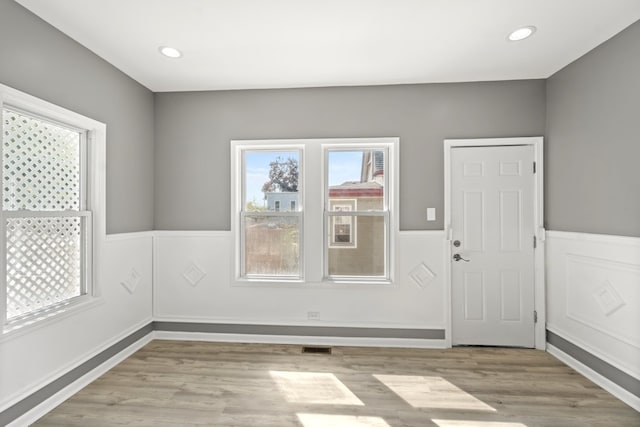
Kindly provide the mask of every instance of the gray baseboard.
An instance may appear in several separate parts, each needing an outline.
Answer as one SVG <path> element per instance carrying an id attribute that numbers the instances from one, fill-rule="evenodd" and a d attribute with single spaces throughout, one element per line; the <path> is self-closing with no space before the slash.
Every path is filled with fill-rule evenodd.
<path id="1" fill-rule="evenodd" d="M 445 333 L 444 329 L 421 329 L 387 328 L 343 327 L 311 326 L 256 325 L 252 324 L 228 324 L 206 323 L 175 322 L 155 321 L 155 330 L 173 332 L 221 333 L 230 334 L 264 335 L 322 337 L 361 338 L 421 339 L 445 339 Z"/>
<path id="2" fill-rule="evenodd" d="M 547 342 L 612 382 L 636 396 L 640 398 L 640 380 L 615 367 L 562 337 L 548 330 L 546 331 Z"/>

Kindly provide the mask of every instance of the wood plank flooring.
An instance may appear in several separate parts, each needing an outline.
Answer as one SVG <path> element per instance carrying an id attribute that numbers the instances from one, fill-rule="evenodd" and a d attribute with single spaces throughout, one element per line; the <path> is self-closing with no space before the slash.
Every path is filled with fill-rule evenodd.
<path id="1" fill-rule="evenodd" d="M 640 426 L 640 414 L 545 352 L 525 349 L 459 348 L 440 350 L 334 347 L 331 355 L 302 353 L 300 346 L 172 341 L 157 340 L 150 343 L 62 404 L 37 422 L 37 426 L 125 426 L 348 427 L 456 427 L 467 426 L 490 427 L 578 426 Z"/>

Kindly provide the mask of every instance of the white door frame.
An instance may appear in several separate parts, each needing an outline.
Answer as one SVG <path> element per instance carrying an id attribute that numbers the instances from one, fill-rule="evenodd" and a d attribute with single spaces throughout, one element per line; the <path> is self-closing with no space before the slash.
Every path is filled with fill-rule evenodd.
<path id="1" fill-rule="evenodd" d="M 451 274 L 452 260 L 451 241 L 452 237 L 451 220 L 451 149 L 455 147 L 510 146 L 517 145 L 528 145 L 533 147 L 536 170 L 534 186 L 534 214 L 535 236 L 538 244 L 534 250 L 535 265 L 534 270 L 534 309 L 537 314 L 537 320 L 534 338 L 535 348 L 543 350 L 546 348 L 545 274 L 545 233 L 544 224 L 543 137 L 518 137 L 516 138 L 462 139 L 450 139 L 444 140 L 444 196 L 445 200 L 444 215 L 445 242 L 444 247 L 445 296 L 446 314 L 445 342 L 448 348 L 452 346 L 452 323 Z"/>

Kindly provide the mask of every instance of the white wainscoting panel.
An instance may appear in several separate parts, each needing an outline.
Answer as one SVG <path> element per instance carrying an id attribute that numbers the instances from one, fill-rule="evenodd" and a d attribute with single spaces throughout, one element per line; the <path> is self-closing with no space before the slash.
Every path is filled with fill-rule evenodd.
<path id="1" fill-rule="evenodd" d="M 53 381 L 148 323 L 152 320 L 152 253 L 153 237 L 151 233 L 132 233 L 109 236 L 104 239 L 99 254 L 97 278 L 100 294 L 95 303 L 87 305 L 86 309 L 65 313 L 61 316 L 51 318 L 0 337 L 0 412 Z"/>
<path id="2" fill-rule="evenodd" d="M 546 244 L 547 264 L 547 329 L 570 341 L 609 363 L 635 377 L 640 379 L 640 238 L 548 231 Z"/>
<path id="3" fill-rule="evenodd" d="M 397 238 L 395 278 L 392 284 L 269 283 L 248 283 L 239 285 L 233 281 L 233 238 L 231 232 L 198 232 L 160 231 L 155 233 L 155 275 L 154 304 L 156 320 L 226 323 L 358 327 L 392 327 L 445 329 L 445 296 L 443 282 L 443 255 L 442 244 L 445 234 L 441 231 L 420 231 L 400 232 Z"/>

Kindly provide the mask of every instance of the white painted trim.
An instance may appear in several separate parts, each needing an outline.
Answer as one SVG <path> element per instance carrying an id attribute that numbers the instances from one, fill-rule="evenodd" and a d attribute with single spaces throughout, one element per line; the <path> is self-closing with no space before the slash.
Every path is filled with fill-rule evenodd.
<path id="1" fill-rule="evenodd" d="M 0 92 L 2 95 L 2 102 L 14 107 L 31 111 L 64 124 L 66 124 L 81 129 L 105 128 L 107 126 L 100 122 L 80 114 L 26 93 L 0 83 Z"/>
<path id="2" fill-rule="evenodd" d="M 52 310 L 52 313 L 46 317 L 34 318 L 31 324 L 19 324 L 10 329 L 0 332 L 0 344 L 13 339 L 33 332 L 41 328 L 49 326 L 62 320 L 88 310 L 99 306 L 105 303 L 104 299 L 100 297 L 91 298 L 85 295 L 84 298 L 70 302 L 68 306 L 62 306 L 55 310 Z"/>
<path id="3" fill-rule="evenodd" d="M 361 347 L 377 347 L 443 349 L 447 347 L 444 340 L 424 339 L 403 339 L 381 338 L 335 337 L 298 336 L 266 335 L 238 334 L 210 333 L 183 332 L 155 331 L 155 338 L 166 340 L 202 341 L 211 342 L 229 342 L 275 344 L 310 345 L 327 345 Z"/>
<path id="4" fill-rule="evenodd" d="M 297 286 L 307 283 L 330 283 L 332 280 L 325 271 L 326 247 L 324 228 L 324 191 L 326 178 L 325 163 L 321 155 L 329 148 L 384 148 L 388 150 L 388 163 L 389 173 L 385 173 L 385 179 L 391 191 L 387 195 L 389 208 L 388 249 L 387 253 L 388 277 L 381 279 L 354 278 L 354 282 L 375 284 L 382 283 L 392 283 L 395 276 L 395 256 L 390 252 L 394 250 L 399 229 L 399 178 L 399 137 L 370 137 L 366 138 L 311 138 L 260 140 L 230 140 L 231 188 L 231 230 L 233 241 L 232 271 L 231 280 L 232 286 L 253 286 L 255 281 L 242 277 L 242 235 L 240 216 L 243 198 L 242 177 L 244 173 L 243 152 L 257 149 L 274 150 L 300 150 L 301 156 L 300 198 L 299 205 L 302 218 L 302 231 L 300 241 L 300 277 L 286 278 L 268 277 L 263 280 L 256 278 L 260 287 L 279 286 L 284 282 Z M 320 185 L 312 185 L 313 181 L 308 176 L 320 176 Z M 325 243 L 321 246 L 307 244 L 309 241 Z M 346 282 L 347 278 L 336 278 Z"/>
<path id="5" fill-rule="evenodd" d="M 152 229 L 148 231 L 144 231 L 123 233 L 110 234 L 106 235 L 106 242 L 117 241 L 123 241 L 136 239 L 149 238 L 154 238 L 155 233 Z"/>
<path id="6" fill-rule="evenodd" d="M 591 242 L 597 243 L 621 245 L 625 245 L 640 246 L 640 237 L 614 235 L 596 234 L 577 232 L 570 232 L 551 230 L 546 230 L 547 238 L 563 239 L 567 240 Z"/>
<path id="7" fill-rule="evenodd" d="M 451 342 L 452 328 L 451 272 L 451 247 L 449 243 L 451 239 L 451 148 L 457 147 L 531 145 L 534 149 L 534 160 L 536 164 L 536 173 L 534 177 L 534 219 L 535 235 L 539 243 L 534 250 L 535 265 L 534 306 L 539 319 L 535 325 L 534 344 L 537 349 L 544 350 L 546 343 L 546 333 L 545 329 L 546 319 L 545 270 L 545 247 L 542 243 L 545 239 L 546 235 L 544 227 L 544 172 L 543 137 L 516 137 L 512 138 L 458 139 L 444 139 L 444 195 L 445 199 L 444 212 L 444 223 L 445 237 L 444 260 L 445 264 L 444 273 L 445 292 L 446 296 L 445 315 L 447 325 L 446 334 L 447 340 Z"/>
<path id="8" fill-rule="evenodd" d="M 606 354 L 572 334 L 558 327 L 552 323 L 548 323 L 546 329 L 579 347 L 594 356 L 602 360 L 627 374 L 635 377 L 638 374 L 634 374 L 632 369 L 618 359 Z"/>
<path id="9" fill-rule="evenodd" d="M 101 294 L 101 285 L 100 281 L 106 230 L 106 124 L 0 83 L 0 109 L 6 104 L 10 106 L 41 117 L 85 132 L 88 139 L 81 142 L 88 148 L 84 150 L 87 155 L 83 160 L 82 186 L 87 187 L 83 192 L 84 200 L 89 206 L 84 206 L 83 211 L 77 212 L 77 216 L 84 216 L 83 212 L 88 209 L 90 213 L 89 231 L 85 233 L 85 262 L 87 263 L 86 276 L 83 281 L 86 285 L 86 299 L 97 299 Z M 5 314 L 6 284 L 3 283 L 0 293 L 0 335 L 5 326 Z M 0 208 L 0 232 L 4 229 L 6 213 Z M 37 326 L 37 321 L 33 323 L 25 323 L 21 329 L 27 330 Z M 0 277 L 5 277 L 6 273 L 4 262 L 0 262 Z M 86 306 L 83 304 L 74 304 L 67 309 L 72 310 Z M 32 318 L 37 318 L 44 310 L 37 310 Z M 66 309 L 54 312 L 67 313 Z"/>
<path id="10" fill-rule="evenodd" d="M 87 361 L 109 348 L 154 320 L 152 318 L 148 318 L 127 329 L 110 340 L 78 357 L 61 368 L 53 372 L 43 379 L 20 390 L 0 402 L 0 412 L 10 407 L 56 380 Z"/>
<path id="11" fill-rule="evenodd" d="M 225 237 L 232 236 L 232 232 L 225 230 L 154 230 L 152 232 L 154 237 L 164 238 L 165 237 L 170 238 L 174 237 L 183 238 L 195 237 L 193 238 L 206 237 Z"/>
<path id="12" fill-rule="evenodd" d="M 159 281 L 158 278 L 158 261 L 159 253 L 158 246 L 159 246 L 158 242 L 159 236 L 156 231 L 154 231 L 151 245 L 151 314 L 154 321 L 158 315 L 158 307 L 159 303 L 158 296 L 158 289 L 157 291 Z"/>
<path id="13" fill-rule="evenodd" d="M 614 328 L 609 329 L 598 323 L 593 321 L 588 315 L 576 313 L 571 307 L 571 299 L 569 293 L 569 284 L 565 283 L 567 294 L 565 304 L 565 317 L 570 320 L 579 323 L 604 335 L 615 339 L 630 346 L 640 349 L 640 341 L 637 337 L 627 336 L 619 332 Z M 587 256 L 566 251 L 564 253 L 566 269 L 570 264 L 586 266 L 607 268 L 611 271 L 624 271 L 638 275 L 640 274 L 640 264 L 623 262 L 606 258 L 591 256 Z M 567 271 L 567 282 L 571 279 Z M 615 293 L 615 288 L 611 290 Z"/>
<path id="14" fill-rule="evenodd" d="M 97 367 L 93 369 L 40 404 L 30 410 L 6 426 L 8 427 L 16 427 L 30 425 L 42 417 L 105 373 L 110 370 L 150 342 L 154 339 L 154 332 L 152 331 L 137 341 L 109 359 Z"/>
<path id="15" fill-rule="evenodd" d="M 452 255 L 451 240 L 450 227 L 448 227 L 449 232 L 446 232 L 444 240 L 442 242 L 444 255 L 442 260 L 443 264 L 444 307 L 445 331 L 445 340 L 447 344 L 447 348 L 451 348 L 453 344 L 452 335 L 452 301 L 451 278 L 451 261 Z"/>
<path id="16" fill-rule="evenodd" d="M 637 411 L 640 411 L 640 398 L 629 392 L 585 365 L 551 344 L 547 344 L 547 352 L 552 355 L 565 364 L 578 372 L 594 383 L 601 387 Z"/>

